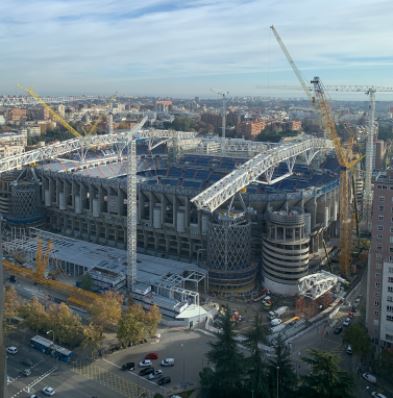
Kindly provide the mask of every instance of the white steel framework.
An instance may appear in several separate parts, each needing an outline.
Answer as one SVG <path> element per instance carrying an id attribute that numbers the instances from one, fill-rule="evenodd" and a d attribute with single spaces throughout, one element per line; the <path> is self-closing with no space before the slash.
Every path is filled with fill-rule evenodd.
<path id="1" fill-rule="evenodd" d="M 348 282 L 344 279 L 336 275 L 330 273 L 326 271 L 322 271 L 320 272 L 302 277 L 298 282 L 298 287 L 299 295 L 311 298 L 311 299 L 315 300 L 323 295 L 329 291 L 333 288 L 339 283 L 343 283 L 347 284 Z"/>
<path id="2" fill-rule="evenodd" d="M 332 149 L 332 144 L 328 141 L 324 139 L 311 138 L 303 141 L 287 144 L 283 144 L 267 150 L 263 153 L 257 155 L 209 187 L 204 191 L 196 196 L 191 200 L 199 209 L 211 212 L 215 210 L 236 194 L 245 188 L 251 183 L 256 181 L 261 175 L 265 174 L 267 183 L 271 184 L 278 181 L 272 180 L 274 169 L 282 162 L 286 162 L 288 167 L 287 177 L 291 174 L 297 156 L 304 155 L 308 164 L 320 150 Z"/>

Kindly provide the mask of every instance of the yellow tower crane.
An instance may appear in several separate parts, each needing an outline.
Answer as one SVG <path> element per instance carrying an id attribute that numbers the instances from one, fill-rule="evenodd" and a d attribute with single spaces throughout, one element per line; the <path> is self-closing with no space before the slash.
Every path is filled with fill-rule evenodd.
<path id="1" fill-rule="evenodd" d="M 270 26 L 279 45 L 282 50 L 300 83 L 305 93 L 320 113 L 323 125 L 328 137 L 333 143 L 340 168 L 339 209 L 340 235 L 340 241 L 339 245 L 340 253 L 339 260 L 341 273 L 347 276 L 350 274 L 351 266 L 352 242 L 352 211 L 350 193 L 351 195 L 351 184 L 350 173 L 352 168 L 357 164 L 360 159 L 358 156 L 353 157 L 351 148 L 345 149 L 342 144 L 337 132 L 335 122 L 328 102 L 326 98 L 324 87 L 318 77 L 314 78 L 311 83 L 313 84 L 315 97 L 311 94 L 311 92 L 282 40 L 274 26 Z"/>

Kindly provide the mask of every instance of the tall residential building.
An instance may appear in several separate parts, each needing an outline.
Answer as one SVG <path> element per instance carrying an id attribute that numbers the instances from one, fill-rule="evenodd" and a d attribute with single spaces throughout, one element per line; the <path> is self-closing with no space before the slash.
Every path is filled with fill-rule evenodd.
<path id="1" fill-rule="evenodd" d="M 372 229 L 371 244 L 368 261 L 367 301 L 366 316 L 366 325 L 370 335 L 375 342 L 379 342 L 382 345 L 388 345 L 393 344 L 393 170 L 389 169 L 383 174 L 378 176 L 374 184 L 374 189 L 372 213 Z"/>

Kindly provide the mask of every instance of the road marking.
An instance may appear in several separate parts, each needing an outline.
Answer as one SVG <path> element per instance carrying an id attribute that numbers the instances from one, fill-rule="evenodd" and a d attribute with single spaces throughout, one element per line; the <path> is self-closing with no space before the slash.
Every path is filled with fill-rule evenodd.
<path id="1" fill-rule="evenodd" d="M 103 361 L 114 366 L 119 369 L 122 367 L 120 366 L 115 363 L 111 361 L 106 359 L 107 358 L 102 358 Z"/>
<path id="2" fill-rule="evenodd" d="M 44 373 L 33 381 L 18 392 L 11 397 L 11 398 L 15 398 L 16 397 L 23 392 L 25 392 L 30 393 L 30 389 L 40 382 L 53 373 L 59 368 L 56 367 L 51 368 L 51 369 Z"/>

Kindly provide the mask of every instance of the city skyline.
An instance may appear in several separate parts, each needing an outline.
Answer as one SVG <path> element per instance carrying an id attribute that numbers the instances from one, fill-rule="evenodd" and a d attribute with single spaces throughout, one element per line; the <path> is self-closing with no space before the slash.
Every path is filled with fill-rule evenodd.
<path id="1" fill-rule="evenodd" d="M 53 1 L 44 0 L 20 1 L 4 0 L 1 5 L 0 48 L 2 53 L 0 94 L 22 94 L 16 87 L 18 82 L 35 87 L 41 95 L 84 94 L 163 95 L 182 97 L 195 96 L 214 97 L 209 88 L 216 87 L 231 91 L 231 95 L 267 95 L 272 94 L 256 87 L 280 84 L 296 85 L 296 80 L 268 27 L 273 23 L 278 29 L 307 81 L 317 73 L 325 83 L 389 85 L 389 74 L 393 61 L 386 42 L 393 30 L 390 22 L 393 6 L 389 1 L 347 1 L 344 8 L 335 0 L 317 7 L 311 1 L 273 1 L 262 5 L 260 1 L 222 0 L 169 1 L 153 0 L 137 1 L 132 4 L 103 0 L 98 4 L 91 0 Z"/>

